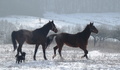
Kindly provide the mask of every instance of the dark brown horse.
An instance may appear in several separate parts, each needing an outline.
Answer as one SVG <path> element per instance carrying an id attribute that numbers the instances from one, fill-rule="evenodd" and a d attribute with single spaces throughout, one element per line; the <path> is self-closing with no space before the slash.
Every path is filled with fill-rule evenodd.
<path id="1" fill-rule="evenodd" d="M 19 52 L 22 53 L 22 46 L 25 41 L 29 44 L 35 44 L 36 45 L 35 48 L 34 57 L 33 57 L 35 61 L 36 59 L 36 53 L 39 46 L 40 45 L 42 45 L 42 47 L 44 55 L 44 59 L 47 60 L 45 53 L 46 46 L 45 42 L 46 44 L 46 37 L 49 31 L 51 30 L 55 32 L 56 33 L 58 31 L 53 21 L 49 21 L 48 23 L 41 28 L 37 29 L 33 31 L 24 30 L 14 31 L 13 31 L 11 35 L 12 39 L 13 47 L 14 47 L 14 51 L 17 49 L 17 55 L 19 55 Z M 17 41 L 19 45 L 18 48 L 18 50 L 17 47 Z"/>
<path id="2" fill-rule="evenodd" d="M 51 43 L 54 37 L 55 36 L 56 36 L 55 40 L 57 44 L 54 48 L 54 54 L 53 59 L 56 55 L 56 50 L 58 49 L 59 54 L 62 59 L 61 51 L 64 44 L 65 44 L 72 47 L 77 47 L 81 48 L 84 52 L 85 53 L 84 56 L 81 57 L 86 57 L 86 59 L 88 59 L 88 55 L 87 57 L 88 52 L 87 48 L 88 40 L 90 36 L 91 32 L 96 33 L 98 33 L 98 31 L 94 25 L 92 25 L 94 24 L 90 22 L 90 24 L 88 24 L 82 32 L 78 32 L 77 34 L 73 34 L 63 33 L 57 34 L 53 34 L 47 37 L 47 46 Z"/>

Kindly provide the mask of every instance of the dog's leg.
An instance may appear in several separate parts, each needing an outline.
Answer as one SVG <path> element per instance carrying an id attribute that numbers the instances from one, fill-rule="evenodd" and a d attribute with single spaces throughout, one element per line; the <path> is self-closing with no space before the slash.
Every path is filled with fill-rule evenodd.
<path id="1" fill-rule="evenodd" d="M 22 64 L 22 59 L 20 61 Z"/>
<path id="2" fill-rule="evenodd" d="M 18 63 L 19 65 L 19 61 L 18 59 Z"/>
<path id="3" fill-rule="evenodd" d="M 17 57 L 16 59 L 16 64 L 17 62 Z"/>

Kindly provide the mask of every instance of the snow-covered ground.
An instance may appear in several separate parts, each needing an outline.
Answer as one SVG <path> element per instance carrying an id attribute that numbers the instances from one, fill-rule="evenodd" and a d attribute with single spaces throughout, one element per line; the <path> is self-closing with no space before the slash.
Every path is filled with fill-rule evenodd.
<path id="1" fill-rule="evenodd" d="M 52 46 L 48 47 L 46 51 L 46 55 L 48 59 L 49 60 L 45 60 L 44 61 L 43 56 L 41 45 L 39 48 L 37 54 L 37 61 L 34 61 L 32 57 L 33 57 L 34 47 L 35 49 L 34 45 L 28 45 L 24 44 L 23 48 L 23 52 L 24 51 L 27 53 L 26 58 L 26 59 L 25 63 L 17 64 L 15 62 L 15 56 L 16 52 L 13 52 L 13 48 L 12 44 L 7 44 L 3 45 L 0 45 L 0 70 L 119 70 L 120 68 L 120 53 L 104 53 L 97 50 L 93 51 L 89 51 L 88 57 L 89 55 L 90 60 L 86 60 L 85 58 L 80 59 L 82 58 L 79 58 L 83 55 L 83 51 L 79 49 L 72 48 L 70 49 L 69 47 L 63 48 L 62 53 L 64 59 L 60 59 L 59 54 L 58 56 L 58 52 L 57 55 L 54 60 L 53 58 L 52 60 L 53 53 L 53 49 L 52 49 L 53 47 Z"/>
<path id="2" fill-rule="evenodd" d="M 98 50 L 89 51 L 88 57 L 89 55 L 90 60 L 86 60 L 85 58 L 81 59 L 80 57 L 83 55 L 83 51 L 79 49 L 72 48 L 68 50 L 68 48 L 64 48 L 62 52 L 64 58 L 63 60 L 59 58 L 58 53 L 55 59 L 52 59 L 53 53 L 53 48 L 51 45 L 48 49 L 47 47 L 46 53 L 48 60 L 44 60 L 43 58 L 43 54 L 41 49 L 41 45 L 40 47 L 37 54 L 37 61 L 33 61 L 33 56 L 34 48 L 36 48 L 32 45 L 28 45 L 24 44 L 23 49 L 27 54 L 26 57 L 26 61 L 25 63 L 17 64 L 15 62 L 15 56 L 16 52 L 13 52 L 13 48 L 12 44 L 4 44 L 0 45 L 0 69 L 3 70 L 120 70 L 120 53 L 111 53 L 101 52 Z M 69 33 L 76 32 L 75 28 L 80 25 L 82 28 L 82 29 L 90 22 L 94 22 L 96 26 L 97 25 L 101 25 L 108 26 L 110 29 L 110 26 L 113 26 L 120 25 L 120 13 L 85 13 L 79 14 L 81 13 L 73 14 L 60 14 L 50 13 L 46 13 L 43 18 L 38 17 L 24 16 L 14 16 L 4 17 L 0 17 L 0 21 L 6 21 L 11 23 L 16 26 L 17 30 L 22 28 L 30 30 L 33 30 L 42 26 L 50 20 L 54 20 L 55 24 L 58 28 L 65 29 L 64 31 Z M 9 31 L 5 32 L 8 33 L 12 33 Z M 13 29 L 12 27 L 11 29 Z M 8 40 L 7 38 L 6 40 Z"/>

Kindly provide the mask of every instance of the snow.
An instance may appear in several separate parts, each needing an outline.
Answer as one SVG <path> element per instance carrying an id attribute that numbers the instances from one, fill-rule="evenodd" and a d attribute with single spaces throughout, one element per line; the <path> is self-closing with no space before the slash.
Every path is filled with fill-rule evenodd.
<path id="1" fill-rule="evenodd" d="M 37 54 L 37 61 L 33 61 L 34 47 L 35 49 L 34 45 L 28 45 L 24 44 L 23 49 L 27 54 L 26 57 L 26 61 L 25 63 L 17 64 L 15 62 L 15 58 L 16 52 L 17 51 L 13 52 L 13 48 L 12 44 L 1 44 L 0 47 L 1 48 L 0 51 L 0 70 L 119 70 L 120 68 L 120 53 L 112 53 L 102 52 L 98 50 L 89 51 L 88 58 L 89 56 L 90 60 L 86 60 L 85 58 L 81 58 L 82 54 L 83 56 L 83 51 L 78 49 L 73 49 L 73 48 L 70 50 L 64 49 L 62 50 L 62 54 L 64 59 L 60 59 L 58 52 L 55 58 L 56 59 L 52 59 L 53 53 L 53 48 L 51 45 L 46 51 L 46 55 L 48 59 L 49 60 L 44 60 L 41 46 L 40 46 L 38 51 Z M 97 25 L 102 25 L 115 26 L 120 24 L 120 13 L 85 13 L 67 14 L 60 14 L 50 13 L 46 13 L 45 15 L 44 13 L 44 18 L 35 17 L 27 16 L 18 16 L 0 17 L 1 22 L 3 20 L 7 20 L 7 21 L 12 23 L 13 24 L 17 27 L 17 30 L 22 29 L 19 27 L 23 26 L 21 27 L 25 29 L 33 30 L 37 28 L 41 27 L 45 24 L 50 20 L 54 20 L 55 24 L 58 27 L 56 28 L 61 28 L 65 27 L 65 31 L 68 32 L 75 32 L 76 30 L 72 29 L 79 25 L 82 27 L 83 27 L 90 23 L 90 22 L 94 22 L 96 26 Z M 5 33 L 9 33 L 11 32 L 7 32 Z"/>
<path id="2" fill-rule="evenodd" d="M 78 24 L 85 25 L 89 23 L 89 22 L 93 22 L 97 25 L 99 25 L 104 24 L 102 25 L 106 24 L 110 26 L 119 25 L 120 21 L 120 13 L 83 13 L 69 14 L 59 14 L 51 13 L 47 13 L 44 15 L 46 19 L 47 18 L 48 18 L 62 21 L 71 23 L 71 24 L 75 23 L 73 24 Z"/>
<path id="3" fill-rule="evenodd" d="M 13 16 L 5 17 L 1 17 L 0 20 L 8 20 L 6 21 L 11 22 L 16 25 L 20 24 L 18 25 L 28 26 L 34 28 L 39 27 L 37 26 L 43 25 L 48 22 L 50 20 L 54 20 L 57 27 L 62 28 L 60 27 L 67 26 L 73 26 L 73 27 L 77 24 L 78 26 L 78 24 L 83 27 L 90 23 L 90 22 L 94 22 L 96 26 L 97 25 L 105 25 L 109 27 L 109 26 L 113 26 L 120 25 L 120 13 L 84 13 L 68 14 L 59 14 L 48 12 L 50 13 L 45 13 L 44 16 L 44 18 L 35 17 L 27 16 Z M 40 23 L 44 23 L 44 24 L 40 24 Z"/>
<path id="4" fill-rule="evenodd" d="M 52 59 L 53 52 L 52 48 L 54 47 L 50 46 L 51 47 L 47 48 L 46 52 L 46 55 L 48 59 L 49 60 L 45 60 L 44 61 L 43 56 L 41 45 L 39 48 L 37 54 L 37 61 L 34 61 L 32 57 L 33 57 L 34 49 L 35 48 L 34 45 L 32 45 L 24 44 L 23 49 L 27 54 L 26 55 L 26 60 L 24 64 L 24 62 L 19 64 L 16 64 L 15 61 L 15 56 L 16 52 L 17 51 L 13 52 L 13 48 L 12 44 L 3 44 L 5 45 L 0 45 L 0 54 L 1 52 L 0 57 L 1 57 L 0 60 L 0 70 L 9 70 L 7 69 L 12 70 L 94 70 L 92 69 L 97 70 L 118 70 L 120 69 L 119 65 L 120 67 L 120 53 L 104 53 L 97 50 L 93 51 L 89 51 L 88 57 L 91 59 L 88 60 L 84 58 L 81 58 L 82 54 L 83 56 L 83 50 L 82 52 L 79 48 L 79 50 L 75 50 L 74 48 L 68 50 L 64 49 L 62 50 L 62 54 L 64 59 L 61 59 L 59 55 L 58 54 L 57 52 L 57 56 L 54 58 L 56 59 Z"/>
<path id="5" fill-rule="evenodd" d="M 23 16 L 8 16 L 10 17 L 6 17 L 0 18 L 0 20 L 1 20 L 5 21 L 6 19 L 9 23 L 10 22 L 15 25 L 19 30 L 20 26 L 23 26 L 25 28 L 29 26 L 29 28 L 34 28 L 39 26 L 39 22 L 40 22 L 38 18 L 37 17 Z"/>

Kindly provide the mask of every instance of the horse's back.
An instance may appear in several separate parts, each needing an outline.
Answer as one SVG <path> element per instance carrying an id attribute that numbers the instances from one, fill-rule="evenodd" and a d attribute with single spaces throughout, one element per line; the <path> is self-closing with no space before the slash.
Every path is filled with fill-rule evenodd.
<path id="1" fill-rule="evenodd" d="M 16 34 L 14 34 L 14 35 L 18 41 L 23 41 L 24 39 L 24 41 L 28 39 L 30 40 L 32 37 L 32 32 L 28 30 L 22 29 L 20 30 L 11 32 Z"/>
<path id="2" fill-rule="evenodd" d="M 64 45 L 64 43 L 69 46 L 73 47 L 77 47 L 76 42 L 77 39 L 76 34 L 63 33 L 61 33 L 57 35 L 56 38 L 56 42 L 59 43 L 63 43 Z"/>
<path id="3" fill-rule="evenodd" d="M 83 34 L 79 33 L 73 34 L 65 33 L 61 33 L 56 36 L 56 41 L 59 45 L 60 44 L 62 43 L 72 47 L 80 47 L 86 45 L 88 43 L 84 40 L 83 36 L 80 36 Z"/>
<path id="4" fill-rule="evenodd" d="M 61 33 L 56 36 L 57 38 L 66 39 L 76 39 L 76 34 L 63 33 Z"/>

